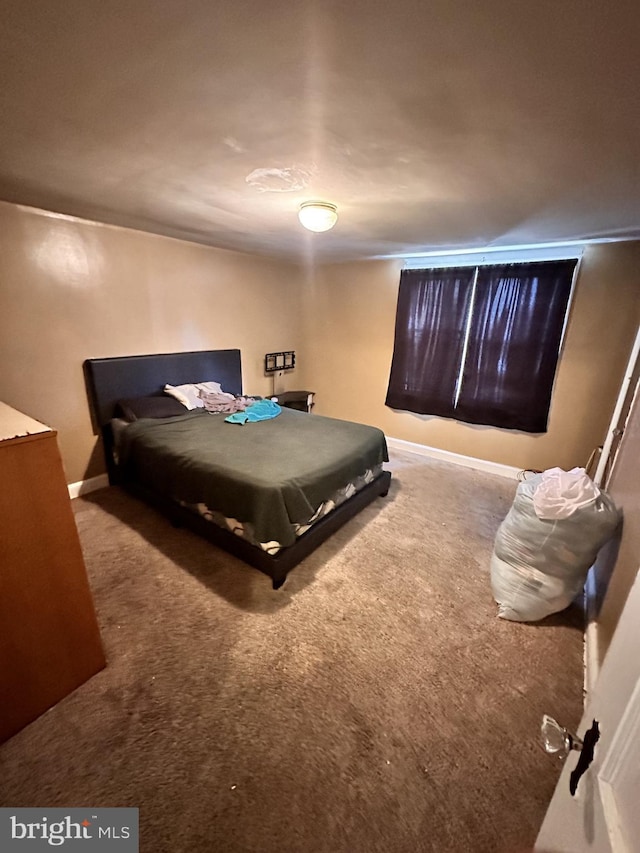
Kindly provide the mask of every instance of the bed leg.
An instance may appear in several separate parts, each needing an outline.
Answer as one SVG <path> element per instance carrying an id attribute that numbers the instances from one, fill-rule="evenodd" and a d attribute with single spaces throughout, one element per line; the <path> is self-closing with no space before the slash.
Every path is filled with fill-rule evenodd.
<path id="1" fill-rule="evenodd" d="M 272 577 L 272 585 L 274 590 L 281 588 L 284 583 L 286 579 L 286 575 L 280 577 Z"/>

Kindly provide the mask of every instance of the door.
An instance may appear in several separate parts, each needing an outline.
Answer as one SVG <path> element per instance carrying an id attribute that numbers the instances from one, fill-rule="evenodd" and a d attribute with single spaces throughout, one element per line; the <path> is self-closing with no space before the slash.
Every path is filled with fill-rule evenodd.
<path id="1" fill-rule="evenodd" d="M 640 573 L 635 579 L 577 733 L 581 738 L 594 720 L 598 721 L 600 736 L 595 746 L 593 761 L 578 783 L 575 796 L 571 795 L 569 787 L 570 775 L 580 755 L 572 751 L 567 758 L 534 849 L 541 853 L 635 853 L 640 849 Z"/>
<path id="2" fill-rule="evenodd" d="M 597 468 L 593 478 L 597 485 L 606 488 L 610 477 L 632 404 L 640 386 L 640 329 L 639 327 L 632 349 L 607 434 L 605 438 Z"/>

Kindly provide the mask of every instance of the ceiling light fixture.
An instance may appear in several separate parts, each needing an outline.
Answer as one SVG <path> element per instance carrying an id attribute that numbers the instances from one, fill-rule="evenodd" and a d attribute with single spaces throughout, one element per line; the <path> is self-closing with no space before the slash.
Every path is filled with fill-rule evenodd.
<path id="1" fill-rule="evenodd" d="M 330 230 L 335 224 L 338 218 L 336 205 L 328 202 L 311 201 L 301 203 L 299 210 L 298 216 L 301 223 L 305 228 L 314 232 L 322 232 Z"/>

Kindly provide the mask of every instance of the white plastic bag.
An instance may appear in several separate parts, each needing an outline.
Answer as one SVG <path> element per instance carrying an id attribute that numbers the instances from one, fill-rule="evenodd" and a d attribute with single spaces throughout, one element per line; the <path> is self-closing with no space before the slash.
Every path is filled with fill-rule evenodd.
<path id="1" fill-rule="evenodd" d="M 598 551 L 613 534 L 619 522 L 620 514 L 609 496 L 595 487 L 597 494 L 586 502 L 587 488 L 585 482 L 567 517 L 539 518 L 534 503 L 535 494 L 544 482 L 544 473 L 533 476 L 518 485 L 512 507 L 497 532 L 491 564 L 491 584 L 494 597 L 499 606 L 498 616 L 514 621 L 536 621 L 568 607 L 584 585 L 588 570 L 595 561 Z M 552 501 L 547 501 L 547 508 L 565 515 L 570 503 L 565 492 L 561 500 L 556 493 Z M 552 474 L 546 479 L 552 483 L 556 475 Z"/>
<path id="2" fill-rule="evenodd" d="M 587 474 L 585 468 L 574 468 L 569 471 L 556 467 L 544 471 L 533 495 L 533 503 L 536 514 L 539 518 L 546 519 L 567 518 L 579 509 L 593 503 L 600 494 L 600 490 Z"/>

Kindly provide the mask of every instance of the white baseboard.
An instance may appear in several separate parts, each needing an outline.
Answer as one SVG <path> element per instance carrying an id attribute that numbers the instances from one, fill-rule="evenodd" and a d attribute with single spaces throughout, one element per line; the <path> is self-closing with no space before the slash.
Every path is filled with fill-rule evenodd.
<path id="1" fill-rule="evenodd" d="M 74 483 L 68 484 L 69 495 L 71 499 L 81 496 L 105 487 L 109 485 L 108 476 L 106 473 L 92 478 Z"/>
<path id="2" fill-rule="evenodd" d="M 516 479 L 521 469 L 510 466 L 460 454 L 392 437 L 386 437 L 389 447 L 414 453 L 487 473 L 495 474 L 512 479 Z"/>
<path id="3" fill-rule="evenodd" d="M 584 590 L 584 606 L 586 622 L 586 627 L 584 637 L 584 690 L 585 704 L 592 691 L 597 679 L 600 667 L 598 641 L 598 626 L 597 615 L 595 611 L 596 601 L 595 573 L 593 566 L 588 572 Z"/>
<path id="4" fill-rule="evenodd" d="M 599 663 L 598 642 L 598 625 L 597 621 L 589 621 L 587 624 L 584 637 L 584 685 L 585 705 L 592 692 L 598 677 L 600 667 Z"/>

